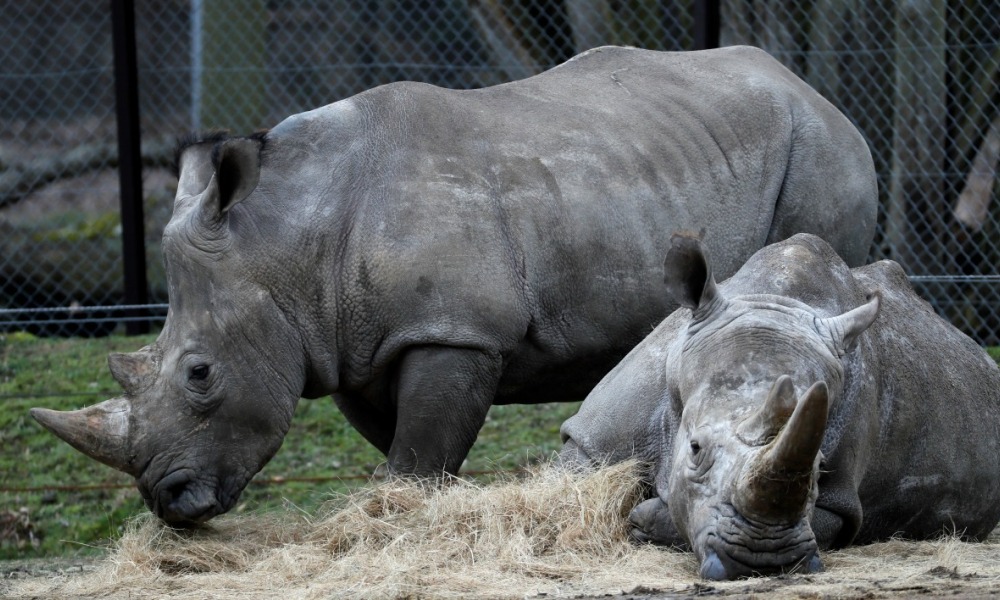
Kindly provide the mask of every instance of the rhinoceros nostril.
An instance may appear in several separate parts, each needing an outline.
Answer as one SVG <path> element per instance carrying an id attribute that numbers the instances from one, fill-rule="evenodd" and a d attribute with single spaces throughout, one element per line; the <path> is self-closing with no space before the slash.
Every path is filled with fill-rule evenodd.
<path id="1" fill-rule="evenodd" d="M 815 573 L 823 571 L 824 567 L 822 562 L 818 554 L 814 553 L 805 563 L 805 571 L 808 573 Z"/>
<path id="2" fill-rule="evenodd" d="M 717 581 L 722 581 L 728 579 L 729 577 L 723 564 L 717 553 L 709 551 L 702 563 L 699 574 L 703 579 Z"/>
<path id="3" fill-rule="evenodd" d="M 195 483 L 185 471 L 178 471 L 161 480 L 155 490 L 155 512 L 157 516 L 169 525 L 183 527 L 191 526 L 206 520 L 218 513 L 218 502 L 211 490 Z"/>
<path id="4" fill-rule="evenodd" d="M 173 504 L 177 499 L 181 498 L 187 489 L 188 482 L 184 481 L 185 482 L 178 482 L 164 489 L 161 496 L 164 504 L 168 506 Z"/>

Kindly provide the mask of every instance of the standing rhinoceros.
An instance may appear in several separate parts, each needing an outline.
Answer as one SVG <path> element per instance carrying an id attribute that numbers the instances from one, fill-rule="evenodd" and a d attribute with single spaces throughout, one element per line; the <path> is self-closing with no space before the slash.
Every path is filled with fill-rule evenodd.
<path id="1" fill-rule="evenodd" d="M 721 273 L 730 274 L 758 248 L 803 230 L 822 235 L 853 265 L 863 261 L 873 236 L 877 198 L 873 165 L 865 141 L 838 111 L 764 52 L 746 47 L 683 54 L 601 47 L 527 80 L 480 90 L 456 91 L 410 82 L 387 85 L 285 120 L 261 136 L 199 139 L 178 149 L 179 181 L 173 214 L 162 236 L 171 307 L 158 341 L 137 353 L 109 357 L 111 371 L 124 388 L 125 396 L 76 412 L 33 411 L 44 425 L 84 453 L 135 476 L 148 506 L 166 522 L 181 524 L 205 520 L 232 507 L 247 482 L 279 449 L 299 398 L 332 394 L 349 421 L 384 454 L 394 472 L 426 474 L 458 471 L 492 403 L 577 400 L 676 305 L 660 292 L 665 233 L 680 227 L 703 230 Z"/>
<path id="2" fill-rule="evenodd" d="M 562 460 L 573 465 L 615 461 L 634 454 L 653 463 L 655 495 L 632 511 L 633 536 L 641 540 L 693 547 L 705 578 L 723 579 L 782 570 L 822 568 L 817 549 L 885 539 L 896 534 L 918 539 L 954 531 L 974 540 L 984 538 L 1000 520 L 1000 369 L 978 345 L 937 315 L 912 290 L 900 266 L 889 260 L 850 270 L 826 243 L 813 235 L 799 235 L 760 250 L 732 278 L 717 287 L 710 262 L 696 237 L 677 235 L 666 259 L 666 281 L 672 295 L 683 307 L 665 320 L 596 386 L 575 416 L 564 422 Z"/>

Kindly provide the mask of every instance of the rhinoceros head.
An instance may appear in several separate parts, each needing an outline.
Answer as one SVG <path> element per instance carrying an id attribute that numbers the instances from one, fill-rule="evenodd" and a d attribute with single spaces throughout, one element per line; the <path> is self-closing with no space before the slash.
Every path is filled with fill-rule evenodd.
<path id="1" fill-rule="evenodd" d="M 228 209 L 248 194 L 256 182 L 258 141 L 244 138 L 191 145 L 181 153 L 179 186 L 172 219 L 165 230 L 163 243 L 171 304 L 164 328 L 155 343 L 135 353 L 109 355 L 110 370 L 125 391 L 123 396 L 77 411 L 63 412 L 35 408 L 31 414 L 60 438 L 95 459 L 134 476 L 147 506 L 165 522 L 182 526 L 204 521 L 231 508 L 252 476 L 275 454 L 287 430 L 304 382 L 301 344 L 254 267 L 254 256 L 245 257 L 231 229 Z"/>
<path id="2" fill-rule="evenodd" d="M 666 263 L 668 289 L 680 304 L 692 310 L 692 318 L 678 343 L 674 394 L 681 407 L 681 418 L 674 442 L 668 489 L 669 513 L 680 536 L 690 544 L 700 562 L 700 574 L 707 579 L 728 579 L 759 573 L 797 570 L 814 571 L 822 568 L 810 520 L 818 491 L 817 482 L 829 407 L 839 400 L 844 375 L 842 358 L 878 314 L 879 298 L 841 315 L 820 316 L 804 303 L 778 296 L 743 296 L 727 299 L 716 286 L 709 263 L 697 238 L 675 235 Z"/>

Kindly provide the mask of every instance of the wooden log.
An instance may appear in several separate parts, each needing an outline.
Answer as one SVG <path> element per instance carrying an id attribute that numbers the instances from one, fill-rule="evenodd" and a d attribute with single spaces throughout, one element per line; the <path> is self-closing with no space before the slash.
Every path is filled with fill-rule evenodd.
<path id="1" fill-rule="evenodd" d="M 964 187 L 958 198 L 952 211 L 955 218 L 966 227 L 975 232 L 981 230 L 987 218 L 989 206 L 992 199 L 994 185 L 997 179 L 997 169 L 1000 158 L 1000 115 L 992 123 L 983 139 L 966 179 Z"/>

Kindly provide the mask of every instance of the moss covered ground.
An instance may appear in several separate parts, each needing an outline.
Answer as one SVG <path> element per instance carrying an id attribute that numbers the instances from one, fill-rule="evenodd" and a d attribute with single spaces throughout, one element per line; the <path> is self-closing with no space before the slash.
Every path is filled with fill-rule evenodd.
<path id="1" fill-rule="evenodd" d="M 27 414 L 34 405 L 63 410 L 78 408 L 120 394 L 106 366 L 106 354 L 117 351 L 134 351 L 154 338 L 113 336 L 96 339 L 37 338 L 26 334 L 0 334 L 0 560 L 40 557 L 71 557 L 101 553 L 111 539 L 118 536 L 129 518 L 146 510 L 130 478 L 87 458 L 49 434 Z M 344 419 L 329 398 L 301 401 L 289 433 L 281 450 L 253 481 L 234 510 L 238 512 L 300 509 L 311 511 L 331 495 L 364 484 L 383 459 Z M 470 472 L 513 470 L 549 456 L 559 448 L 558 427 L 578 409 L 578 403 L 559 404 L 494 406 L 463 470 Z M 988 348 L 990 355 L 1000 363 L 1000 348 Z"/>
<path id="2" fill-rule="evenodd" d="M 47 432 L 29 416 L 29 408 L 37 406 L 63 410 L 79 408 L 121 393 L 106 367 L 108 352 L 133 351 L 152 341 L 153 337 L 110 337 L 94 339 L 37 338 L 26 334 L 0 334 L 0 560 L 40 557 L 77 556 L 100 553 L 111 538 L 117 537 L 129 517 L 146 511 L 131 478 L 83 456 Z M 247 488 L 235 510 L 239 512 L 285 509 L 292 505 L 309 511 L 333 494 L 364 484 L 384 458 L 345 421 L 330 398 L 301 401 L 283 447 Z M 551 455 L 559 446 L 558 427 L 578 408 L 578 403 L 561 404 L 494 406 L 463 469 L 469 472 L 512 470 Z"/>

